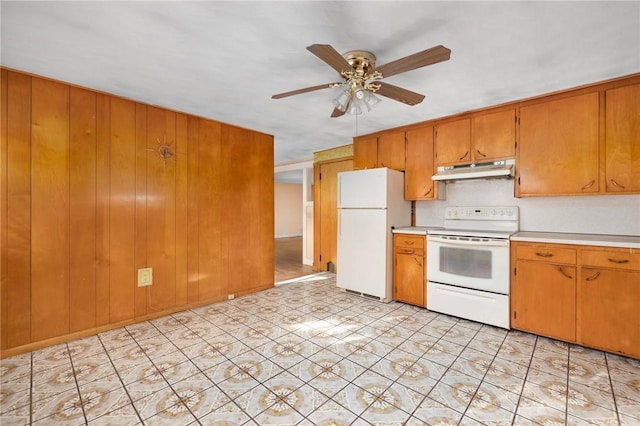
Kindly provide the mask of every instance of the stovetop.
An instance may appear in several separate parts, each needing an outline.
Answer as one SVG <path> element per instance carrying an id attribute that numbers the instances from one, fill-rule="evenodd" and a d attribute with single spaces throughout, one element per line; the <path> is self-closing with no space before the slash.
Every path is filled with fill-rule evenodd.
<path id="1" fill-rule="evenodd" d="M 458 236 L 476 238 L 484 238 L 505 239 L 509 239 L 511 235 L 515 234 L 518 231 L 504 231 L 476 230 L 467 230 L 445 229 L 440 229 L 436 230 L 429 230 L 428 235 L 454 236 Z"/>
<path id="2" fill-rule="evenodd" d="M 444 229 L 439 229 L 429 230 L 428 235 L 445 235 L 507 239 L 519 230 L 519 210 L 517 206 L 478 206 L 474 207 L 445 207 Z"/>

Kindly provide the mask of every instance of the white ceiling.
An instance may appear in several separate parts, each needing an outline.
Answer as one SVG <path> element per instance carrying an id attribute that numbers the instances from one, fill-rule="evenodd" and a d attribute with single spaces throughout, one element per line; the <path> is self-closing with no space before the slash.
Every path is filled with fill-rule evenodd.
<path id="1" fill-rule="evenodd" d="M 353 136 L 616 77 L 640 71 L 640 2 L 587 1 L 493 2 L 416 1 L 370 2 L 279 1 L 119 2 L 57 2 L 1 1 L 1 62 L 4 66 L 149 103 L 261 131 L 275 136 L 275 165 L 308 160 L 314 152 L 351 143 Z M 327 89 L 278 100 L 270 99 L 273 94 L 336 81 L 339 74 L 304 48 L 315 43 L 332 45 L 337 51 L 368 50 L 375 54 L 379 65 L 441 44 L 453 50 L 449 61 L 390 77 L 387 82 L 427 95 L 423 103 L 412 107 L 386 98 L 370 113 L 331 119 L 332 101 L 340 89 Z"/>

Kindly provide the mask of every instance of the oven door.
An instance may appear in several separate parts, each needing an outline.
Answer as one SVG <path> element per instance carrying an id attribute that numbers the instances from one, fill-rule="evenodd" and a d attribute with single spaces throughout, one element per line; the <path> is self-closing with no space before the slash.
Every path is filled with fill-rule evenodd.
<path id="1" fill-rule="evenodd" d="M 435 236 L 429 235 L 427 239 L 427 269 L 428 281 L 507 295 L 510 289 L 509 240 L 489 238 L 450 236 Z"/>

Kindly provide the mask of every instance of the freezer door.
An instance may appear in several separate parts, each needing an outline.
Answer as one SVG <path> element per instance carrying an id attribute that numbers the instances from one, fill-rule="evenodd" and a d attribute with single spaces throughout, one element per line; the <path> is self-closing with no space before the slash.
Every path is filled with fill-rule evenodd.
<path id="1" fill-rule="evenodd" d="M 385 299 L 391 298 L 391 252 L 389 241 L 390 231 L 387 227 L 386 210 L 376 209 L 365 210 L 361 209 L 338 209 L 338 244 L 337 287 Z"/>
<path id="2" fill-rule="evenodd" d="M 387 204 L 388 168 L 371 169 L 345 172 L 338 173 L 338 208 L 386 208 Z"/>

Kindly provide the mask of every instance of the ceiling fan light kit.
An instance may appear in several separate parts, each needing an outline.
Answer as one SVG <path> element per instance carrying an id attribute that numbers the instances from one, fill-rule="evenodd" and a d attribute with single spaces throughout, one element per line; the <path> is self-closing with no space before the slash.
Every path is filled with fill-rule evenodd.
<path id="1" fill-rule="evenodd" d="M 424 100 L 424 95 L 379 81 L 387 77 L 450 59 L 450 49 L 440 45 L 391 62 L 376 68 L 375 64 L 376 58 L 372 52 L 356 50 L 348 52 L 341 56 L 331 45 L 314 44 L 306 48 L 337 71 L 344 81 L 340 82 L 320 85 L 273 95 L 272 99 L 277 99 L 327 88 L 346 87 L 333 101 L 335 107 L 330 117 L 339 117 L 346 113 L 356 115 L 362 114 L 363 110 L 369 111 L 382 100 L 373 94 L 375 93 L 409 105 L 416 105 Z"/>
<path id="2" fill-rule="evenodd" d="M 349 89 L 342 91 L 338 97 L 333 100 L 334 106 L 341 112 L 359 116 L 365 109 L 368 113 L 374 106 L 382 100 L 374 95 L 372 91 L 361 88 L 354 89 L 356 90 Z"/>

